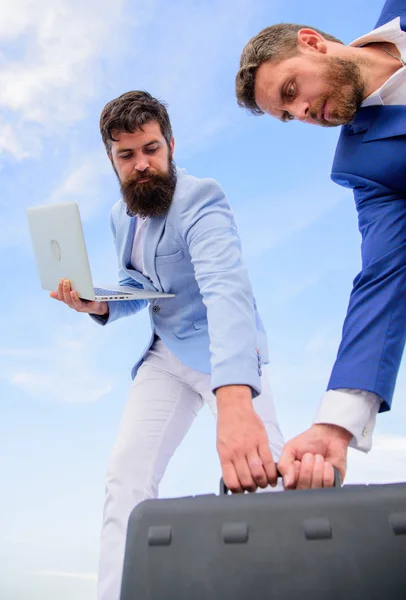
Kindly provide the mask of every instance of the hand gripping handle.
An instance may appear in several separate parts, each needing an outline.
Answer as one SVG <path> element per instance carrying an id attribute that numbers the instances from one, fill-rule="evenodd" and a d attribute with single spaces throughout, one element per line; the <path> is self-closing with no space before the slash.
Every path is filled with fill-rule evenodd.
<path id="1" fill-rule="evenodd" d="M 339 472 L 337 468 L 333 466 L 334 472 L 334 480 L 333 487 L 336 488 L 341 488 L 342 486 L 341 477 Z M 224 495 L 228 494 L 229 490 L 225 484 L 223 478 L 221 478 L 220 481 L 220 486 L 219 491 L 220 495 Z M 278 478 L 282 477 L 280 473 L 277 468 L 277 472 Z"/>

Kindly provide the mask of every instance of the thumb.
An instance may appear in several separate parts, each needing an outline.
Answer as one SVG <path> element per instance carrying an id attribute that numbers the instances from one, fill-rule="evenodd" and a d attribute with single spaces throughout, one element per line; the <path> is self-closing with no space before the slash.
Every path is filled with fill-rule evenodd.
<path id="1" fill-rule="evenodd" d="M 284 448 L 278 463 L 277 467 L 279 472 L 283 478 L 283 484 L 285 488 L 294 487 L 296 478 L 296 471 L 295 467 L 296 453 L 294 448 L 287 443 Z"/>
<path id="2" fill-rule="evenodd" d="M 341 451 L 332 456 L 327 458 L 328 462 L 338 470 L 340 475 L 341 481 L 342 483 L 344 480 L 346 475 L 347 465 L 346 449 L 344 447 Z"/>

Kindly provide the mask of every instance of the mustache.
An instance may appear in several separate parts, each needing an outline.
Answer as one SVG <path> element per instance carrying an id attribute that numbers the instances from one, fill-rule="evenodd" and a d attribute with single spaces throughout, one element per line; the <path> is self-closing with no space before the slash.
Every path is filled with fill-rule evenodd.
<path id="1" fill-rule="evenodd" d="M 139 182 L 145 179 L 151 180 L 154 179 L 161 179 L 162 175 L 159 175 L 159 173 L 153 172 L 148 169 L 144 171 L 138 171 L 129 176 L 124 182 L 128 185 L 143 185 L 149 182 L 139 183 Z"/>
<path id="2" fill-rule="evenodd" d="M 312 120 L 319 124 L 323 124 L 326 123 L 322 115 L 319 119 L 319 114 L 322 109 L 328 98 L 327 96 L 324 96 L 320 98 L 310 107 L 309 112 L 309 114 Z"/>

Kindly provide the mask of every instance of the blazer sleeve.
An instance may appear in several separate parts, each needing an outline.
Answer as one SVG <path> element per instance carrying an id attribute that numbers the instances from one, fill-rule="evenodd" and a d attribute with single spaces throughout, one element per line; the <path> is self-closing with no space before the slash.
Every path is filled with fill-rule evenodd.
<path id="1" fill-rule="evenodd" d="M 261 359 L 257 346 L 256 316 L 252 291 L 247 271 L 242 259 L 240 241 L 233 214 L 222 189 L 215 180 L 199 180 L 182 201 L 179 223 L 180 234 L 186 242 L 194 268 L 196 279 L 206 307 L 209 332 L 213 391 L 222 385 L 241 384 L 251 386 L 254 397 L 261 392 Z"/>
<path id="2" fill-rule="evenodd" d="M 389 22 L 395 18 L 400 16 L 403 23 L 406 18 L 406 0 L 386 0 L 384 5 L 380 16 L 376 24 L 375 29 Z"/>
<path id="3" fill-rule="evenodd" d="M 90 315 L 92 319 L 101 325 L 107 325 L 120 318 L 129 316 L 135 314 L 148 305 L 147 300 L 136 300 L 114 301 L 108 302 L 109 310 L 108 318 L 103 317 L 96 315 Z M 123 267 L 119 261 L 118 282 L 120 286 L 135 287 L 140 288 L 143 287 L 128 276 Z M 114 240 L 116 243 L 116 229 L 112 210 L 110 221 L 110 224 Z"/>
<path id="4" fill-rule="evenodd" d="M 354 195 L 357 206 L 360 230 L 362 237 L 361 253 L 362 261 L 362 270 L 355 279 L 343 328 L 342 340 L 327 389 L 350 388 L 364 390 L 375 393 L 382 398 L 380 412 L 390 409 L 392 398 L 406 338 L 406 198 L 403 194 L 371 182 L 366 181 L 359 177 L 358 182 L 354 189 Z"/>

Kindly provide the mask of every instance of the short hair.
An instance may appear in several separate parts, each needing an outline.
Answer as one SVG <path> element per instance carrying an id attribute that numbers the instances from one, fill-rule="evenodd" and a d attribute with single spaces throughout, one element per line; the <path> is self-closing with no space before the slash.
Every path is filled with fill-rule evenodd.
<path id="1" fill-rule="evenodd" d="M 161 132 L 169 147 L 173 136 L 171 124 L 165 103 L 156 99 L 152 95 L 145 91 L 129 91 L 114 99 L 107 103 L 101 114 L 100 121 L 100 132 L 108 155 L 111 157 L 112 142 L 117 140 L 112 136 L 114 132 L 124 132 L 132 133 L 141 129 L 146 124 L 154 120 L 159 124 Z"/>
<path id="2" fill-rule="evenodd" d="M 308 28 L 312 29 L 323 36 L 327 40 L 336 42 L 342 44 L 343 42 L 331 35 L 323 32 L 321 30 L 304 25 L 281 23 L 265 28 L 247 43 L 242 52 L 240 60 L 240 67 L 236 77 L 236 93 L 238 105 L 249 110 L 252 114 L 257 115 L 264 114 L 255 101 L 255 83 L 257 71 L 261 64 L 268 61 L 273 61 L 277 62 L 292 57 L 298 53 L 298 33 L 301 29 Z"/>

